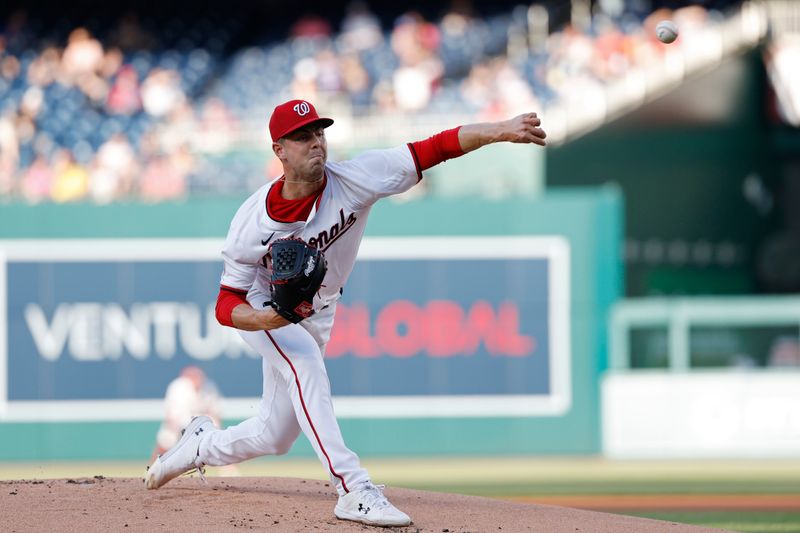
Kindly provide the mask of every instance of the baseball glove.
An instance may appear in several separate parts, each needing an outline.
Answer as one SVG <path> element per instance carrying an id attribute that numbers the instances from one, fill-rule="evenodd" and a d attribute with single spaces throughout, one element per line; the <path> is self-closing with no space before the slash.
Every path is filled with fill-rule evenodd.
<path id="1" fill-rule="evenodd" d="M 283 317 L 293 323 L 297 323 L 314 314 L 313 299 L 320 287 L 327 271 L 327 265 L 323 253 L 300 238 L 282 238 L 274 241 L 269 248 L 268 253 L 272 268 L 270 283 L 271 300 L 270 305 Z"/>

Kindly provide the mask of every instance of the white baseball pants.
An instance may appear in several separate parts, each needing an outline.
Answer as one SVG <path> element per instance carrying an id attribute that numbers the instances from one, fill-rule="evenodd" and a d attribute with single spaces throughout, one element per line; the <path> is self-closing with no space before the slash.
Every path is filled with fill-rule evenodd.
<path id="1" fill-rule="evenodd" d="M 309 441 L 339 494 L 344 495 L 361 482 L 369 480 L 368 472 L 361 467 L 358 456 L 346 447 L 333 409 L 330 384 L 324 363 L 321 348 L 309 332 L 298 324 L 292 324 L 270 331 L 239 331 L 245 341 L 262 356 L 263 380 L 263 394 L 258 414 L 238 424 L 219 431 L 210 432 L 200 445 L 199 459 L 208 466 L 221 466 L 238 463 L 256 457 L 267 455 L 279 455 L 287 453 L 302 430 Z"/>

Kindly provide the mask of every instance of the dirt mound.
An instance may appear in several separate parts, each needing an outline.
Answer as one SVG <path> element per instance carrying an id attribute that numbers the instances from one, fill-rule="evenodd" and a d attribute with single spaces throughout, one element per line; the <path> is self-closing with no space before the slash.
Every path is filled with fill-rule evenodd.
<path id="1" fill-rule="evenodd" d="M 288 478 L 210 478 L 207 486 L 195 477 L 180 478 L 155 491 L 145 490 L 141 479 L 96 477 L 92 478 L 46 480 L 0 481 L 0 529 L 5 532 L 55 531 L 88 533 L 113 531 L 118 532 L 228 532 L 245 530 L 279 532 L 330 532 L 399 531 L 410 533 L 421 532 L 540 532 L 545 533 L 608 532 L 653 532 L 696 533 L 720 530 L 597 512 L 545 505 L 518 503 L 487 498 L 395 488 L 388 488 L 385 492 L 392 502 L 411 516 L 414 522 L 412 526 L 392 529 L 374 528 L 336 519 L 332 512 L 337 498 L 330 485 L 326 482 Z"/>

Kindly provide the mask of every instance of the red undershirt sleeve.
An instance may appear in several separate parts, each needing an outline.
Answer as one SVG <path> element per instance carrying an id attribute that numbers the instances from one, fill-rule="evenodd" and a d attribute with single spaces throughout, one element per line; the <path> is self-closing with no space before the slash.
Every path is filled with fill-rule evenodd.
<path id="1" fill-rule="evenodd" d="M 413 142 L 408 144 L 420 172 L 449 159 L 461 156 L 465 153 L 462 149 L 458 138 L 459 127 L 444 131 L 422 141 Z"/>
<path id="2" fill-rule="evenodd" d="M 246 299 L 246 291 L 229 287 L 223 285 L 220 289 L 216 304 L 215 312 L 218 322 L 224 326 L 235 327 L 232 321 L 232 312 L 234 308 L 241 304 L 245 304 L 249 305 Z"/>

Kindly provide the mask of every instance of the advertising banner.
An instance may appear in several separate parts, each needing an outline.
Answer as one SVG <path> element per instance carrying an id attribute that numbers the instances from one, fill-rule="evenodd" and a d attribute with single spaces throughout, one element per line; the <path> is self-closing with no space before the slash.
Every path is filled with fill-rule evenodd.
<path id="1" fill-rule="evenodd" d="M 571 405 L 569 323 L 569 246 L 559 237 L 406 237 L 365 239 L 355 267 L 336 310 L 336 323 L 325 356 L 338 414 L 343 417 L 554 416 L 566 413 Z M 261 362 L 232 329 L 218 325 L 213 312 L 219 282 L 221 241 L 210 239 L 130 239 L 112 240 L 7 241 L 0 243 L 0 420 L 36 420 L 159 419 L 166 385 L 187 365 L 199 365 L 214 380 L 225 399 L 228 416 L 252 416 L 261 393 Z"/>

